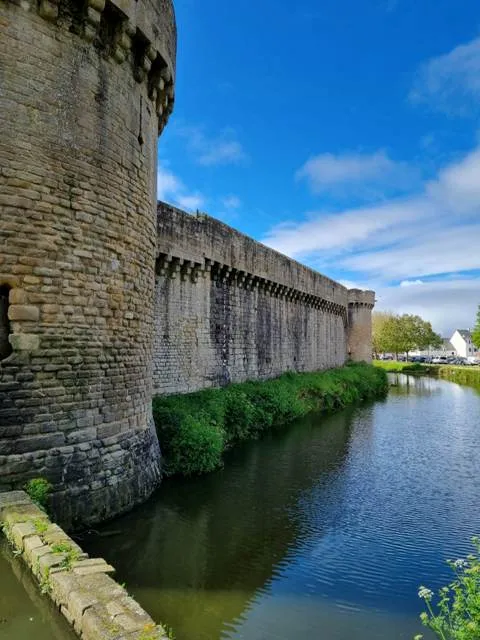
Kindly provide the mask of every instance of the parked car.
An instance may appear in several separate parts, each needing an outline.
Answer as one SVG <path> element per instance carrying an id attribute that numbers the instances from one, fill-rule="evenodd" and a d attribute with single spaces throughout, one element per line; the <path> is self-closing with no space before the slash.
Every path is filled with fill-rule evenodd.
<path id="1" fill-rule="evenodd" d="M 432 359 L 432 363 L 435 364 L 447 364 L 448 362 L 447 357 L 445 356 L 438 356 L 440 357 L 435 357 Z"/>
<path id="2" fill-rule="evenodd" d="M 480 358 L 473 356 L 471 356 L 466 358 L 467 364 L 474 365 L 480 365 Z"/>

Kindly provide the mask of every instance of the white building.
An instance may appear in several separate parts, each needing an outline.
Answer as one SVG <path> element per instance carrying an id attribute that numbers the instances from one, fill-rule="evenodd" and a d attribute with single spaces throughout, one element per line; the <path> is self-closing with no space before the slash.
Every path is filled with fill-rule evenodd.
<path id="1" fill-rule="evenodd" d="M 469 330 L 457 329 L 454 333 L 450 340 L 458 356 L 465 358 L 474 356 L 476 349 L 472 342 L 471 332 Z"/>

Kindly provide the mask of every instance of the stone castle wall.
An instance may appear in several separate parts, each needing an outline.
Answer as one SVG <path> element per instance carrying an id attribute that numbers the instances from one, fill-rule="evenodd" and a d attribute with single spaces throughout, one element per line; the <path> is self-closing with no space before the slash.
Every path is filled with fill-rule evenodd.
<path id="1" fill-rule="evenodd" d="M 160 202 L 158 209 L 158 235 L 156 279 L 154 360 L 154 393 L 182 393 L 233 382 L 274 377 L 286 371 L 311 371 L 342 365 L 347 358 L 371 360 L 371 338 L 368 333 L 373 300 L 371 292 L 350 291 L 338 283 L 262 245 L 213 218 L 204 215 L 192 216 Z M 366 316 L 352 315 L 358 297 Z"/>
<path id="2" fill-rule="evenodd" d="M 159 481 L 160 454 L 151 415 L 154 275 L 156 234 L 155 195 L 157 138 L 172 107 L 175 48 L 175 24 L 171 0 L 44 0 L 0 1 L 0 294 L 0 490 L 18 487 L 31 476 L 45 476 L 55 485 L 54 502 L 56 517 L 65 524 L 96 521 L 117 514 L 148 496 Z"/>
<path id="3" fill-rule="evenodd" d="M 161 458 L 152 418 L 151 393 L 183 392 L 254 378 L 269 378 L 288 370 L 307 371 L 343 364 L 348 353 L 353 359 L 370 359 L 370 317 L 374 293 L 352 291 L 208 217 L 194 217 L 162 204 L 155 212 L 157 141 L 173 106 L 176 38 L 172 0 L 0 0 L 0 433 L 0 491 L 19 488 L 31 477 L 45 477 L 53 484 L 52 505 L 55 518 L 67 527 L 99 521 L 118 514 L 146 498 L 159 483 Z"/>

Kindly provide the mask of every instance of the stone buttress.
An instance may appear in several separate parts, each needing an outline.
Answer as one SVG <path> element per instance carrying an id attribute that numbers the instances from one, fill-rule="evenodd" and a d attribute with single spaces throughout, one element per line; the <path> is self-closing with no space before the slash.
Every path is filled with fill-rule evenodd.
<path id="1" fill-rule="evenodd" d="M 112 517 L 148 497 L 160 478 L 160 455 L 152 420 L 152 347 L 156 229 L 155 199 L 157 140 L 172 108 L 176 38 L 175 17 L 170 0 L 0 0 L 0 275 L 0 490 L 20 487 L 31 477 L 46 476 L 54 485 L 52 504 L 56 518 L 68 527 Z"/>

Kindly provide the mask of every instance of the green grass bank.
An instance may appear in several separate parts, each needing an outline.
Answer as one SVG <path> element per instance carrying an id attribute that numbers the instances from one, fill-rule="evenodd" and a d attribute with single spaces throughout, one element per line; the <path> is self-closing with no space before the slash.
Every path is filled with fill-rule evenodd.
<path id="1" fill-rule="evenodd" d="M 157 431 L 164 460 L 164 468 L 167 475 L 189 475 L 210 472 L 221 466 L 223 453 L 237 442 L 260 437 L 262 433 L 285 424 L 314 411 L 330 412 L 341 409 L 352 403 L 385 395 L 388 391 L 388 380 L 384 370 L 365 364 L 350 364 L 342 368 L 312 373 L 287 373 L 277 378 L 264 381 L 252 381 L 216 389 L 208 389 L 190 394 L 154 397 L 153 410 Z"/>
<path id="2" fill-rule="evenodd" d="M 404 362 L 388 361 L 374 361 L 373 365 L 378 368 L 387 372 L 400 372 L 412 374 L 428 375 L 441 378 L 461 384 L 471 386 L 476 388 L 480 388 L 480 367 L 476 366 L 466 366 L 444 365 L 425 364 Z"/>

